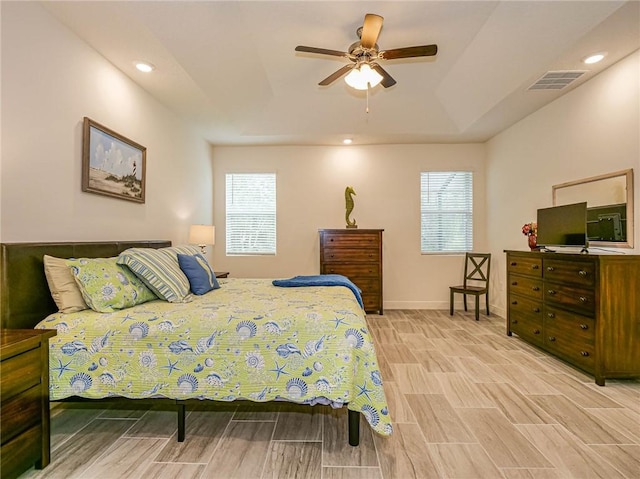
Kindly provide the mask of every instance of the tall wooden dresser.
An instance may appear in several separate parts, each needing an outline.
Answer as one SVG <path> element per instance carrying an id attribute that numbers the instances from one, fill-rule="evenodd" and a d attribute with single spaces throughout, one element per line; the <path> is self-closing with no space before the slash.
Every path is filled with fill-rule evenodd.
<path id="1" fill-rule="evenodd" d="M 320 229 L 320 274 L 340 274 L 346 276 L 361 289 L 365 312 L 377 312 L 383 315 L 383 281 L 382 258 L 382 229 L 352 229 Z"/>
<path id="2" fill-rule="evenodd" d="M 529 342 L 595 376 L 595 382 L 603 387 L 606 378 L 623 378 L 640 377 L 640 255 L 550 253 L 506 251 L 508 296 L 507 335 L 515 333 L 523 340 Z"/>

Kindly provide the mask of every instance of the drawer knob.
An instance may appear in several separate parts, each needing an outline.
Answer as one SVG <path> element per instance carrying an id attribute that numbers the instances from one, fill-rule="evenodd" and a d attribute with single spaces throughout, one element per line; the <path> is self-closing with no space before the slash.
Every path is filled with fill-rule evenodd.
<path id="1" fill-rule="evenodd" d="M 580 296 L 579 299 L 582 303 L 586 303 L 588 302 L 588 298 L 583 296 Z"/>
<path id="2" fill-rule="evenodd" d="M 533 266 L 532 264 L 532 269 L 535 270 L 539 269 L 539 265 L 535 264 Z"/>
<path id="3" fill-rule="evenodd" d="M 583 330 L 587 330 L 588 329 L 588 325 L 586 324 L 580 324 L 580 328 Z"/>
<path id="4" fill-rule="evenodd" d="M 517 281 L 513 281 L 511 284 L 513 286 L 515 286 L 519 283 Z"/>
<path id="5" fill-rule="evenodd" d="M 554 271 L 554 267 L 550 266 L 548 266 L 547 269 L 547 271 L 551 272 Z"/>
<path id="6" fill-rule="evenodd" d="M 534 309 L 533 307 L 533 311 L 534 313 L 538 313 L 540 312 L 540 308 L 536 307 Z"/>
<path id="7" fill-rule="evenodd" d="M 589 352 L 585 351 L 581 351 L 580 353 L 583 357 L 587 357 L 589 356 Z"/>
<path id="8" fill-rule="evenodd" d="M 519 303 L 515 300 L 511 302 L 512 305 L 516 305 Z"/>
<path id="9" fill-rule="evenodd" d="M 533 286 L 535 287 L 532 287 L 532 290 L 536 292 L 540 290 L 541 289 L 537 286 Z"/>
<path id="10" fill-rule="evenodd" d="M 555 318 L 555 313 L 551 312 L 547 314 L 548 318 L 552 318 L 551 319 Z"/>
<path id="11" fill-rule="evenodd" d="M 540 330 L 539 329 L 535 329 L 534 328 L 533 333 L 537 335 L 538 334 L 540 334 Z"/>
<path id="12" fill-rule="evenodd" d="M 517 262 L 513 261 L 510 263 L 510 266 L 516 266 L 517 264 Z"/>
<path id="13" fill-rule="evenodd" d="M 373 256 L 373 254 L 369 254 L 369 258 L 372 258 Z"/>
<path id="14" fill-rule="evenodd" d="M 556 293 L 556 291 L 552 289 L 549 289 L 548 292 L 548 294 L 553 295 L 557 294 Z"/>
<path id="15" fill-rule="evenodd" d="M 332 242 L 335 240 L 332 238 L 329 240 Z"/>
<path id="16" fill-rule="evenodd" d="M 334 258 L 334 255 L 332 254 L 329 256 L 332 258 Z"/>
<path id="17" fill-rule="evenodd" d="M 519 320 L 515 319 L 511 321 L 512 324 L 516 324 L 519 322 L 517 321 Z"/>
<path id="18" fill-rule="evenodd" d="M 556 338 L 553 336 L 549 336 L 549 341 L 554 342 L 556 341 Z"/>
<path id="19" fill-rule="evenodd" d="M 578 274 L 582 277 L 586 277 L 587 276 L 587 272 L 584 270 L 579 270 Z"/>

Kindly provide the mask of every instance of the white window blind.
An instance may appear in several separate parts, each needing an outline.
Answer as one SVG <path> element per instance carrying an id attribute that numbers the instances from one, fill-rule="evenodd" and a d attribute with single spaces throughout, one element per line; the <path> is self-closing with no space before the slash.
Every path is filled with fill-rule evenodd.
<path id="1" fill-rule="evenodd" d="M 276 173 L 262 174 L 252 174 L 226 174 L 226 254 L 276 254 Z"/>
<path id="2" fill-rule="evenodd" d="M 421 253 L 456 252 L 464 252 L 471 251 L 473 247 L 473 177 L 472 172 L 421 172 Z"/>

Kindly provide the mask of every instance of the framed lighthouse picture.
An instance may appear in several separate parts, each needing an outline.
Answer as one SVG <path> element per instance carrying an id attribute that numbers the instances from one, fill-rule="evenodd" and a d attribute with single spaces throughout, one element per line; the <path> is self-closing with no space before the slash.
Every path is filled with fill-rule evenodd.
<path id="1" fill-rule="evenodd" d="M 140 203 L 145 203 L 146 148 L 102 125 L 84 116 L 83 129 L 82 183 L 82 191 L 123 199 Z"/>

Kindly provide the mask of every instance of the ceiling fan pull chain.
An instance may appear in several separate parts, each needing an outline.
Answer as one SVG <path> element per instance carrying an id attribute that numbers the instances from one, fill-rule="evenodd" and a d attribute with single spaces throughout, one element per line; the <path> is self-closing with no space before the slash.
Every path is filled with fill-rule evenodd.
<path id="1" fill-rule="evenodd" d="M 366 98 L 366 112 L 368 115 L 369 111 L 369 93 L 370 85 L 371 84 L 367 83 Z"/>

